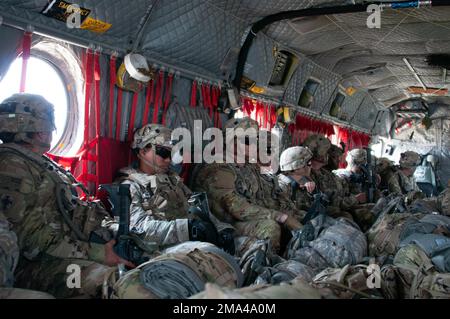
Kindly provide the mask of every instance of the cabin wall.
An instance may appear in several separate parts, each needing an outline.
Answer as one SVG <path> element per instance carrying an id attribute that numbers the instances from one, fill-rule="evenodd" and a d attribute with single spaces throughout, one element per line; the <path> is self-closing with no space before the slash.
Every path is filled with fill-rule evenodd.
<path id="1" fill-rule="evenodd" d="M 11 63 L 13 62 L 17 55 L 18 49 L 22 39 L 23 35 L 23 31 L 13 28 L 5 26 L 0 25 L 0 39 L 2 39 L 0 47 L 0 82 L 7 72 Z"/>

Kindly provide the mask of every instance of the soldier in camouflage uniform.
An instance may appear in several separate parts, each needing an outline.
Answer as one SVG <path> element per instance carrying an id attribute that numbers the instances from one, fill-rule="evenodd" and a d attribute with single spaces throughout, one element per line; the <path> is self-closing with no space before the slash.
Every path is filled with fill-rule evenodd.
<path id="1" fill-rule="evenodd" d="M 308 147 L 313 154 L 312 163 L 311 178 L 315 183 L 317 188 L 323 193 L 327 195 L 330 200 L 327 210 L 331 217 L 344 217 L 349 219 L 353 219 L 349 211 L 361 202 L 365 201 L 365 198 L 359 199 L 353 195 L 349 195 L 348 186 L 344 183 L 334 174 L 324 168 L 328 161 L 328 152 L 331 146 L 331 143 L 325 136 L 318 134 L 311 135 L 304 141 L 303 146 Z"/>
<path id="2" fill-rule="evenodd" d="M 339 169 L 339 165 L 342 161 L 342 158 L 345 151 L 345 145 L 346 144 L 342 143 L 341 144 L 342 147 L 332 144 L 328 152 L 328 163 L 326 167 L 325 165 L 325 169 L 332 171 Z"/>
<path id="3" fill-rule="evenodd" d="M 271 197 L 265 196 L 266 190 L 265 185 L 267 185 L 262 178 L 259 166 L 248 161 L 244 163 L 217 163 L 202 166 L 197 172 L 194 178 L 193 189 L 197 191 L 203 191 L 207 192 L 212 212 L 219 220 L 232 224 L 236 229 L 237 235 L 260 239 L 270 239 L 273 250 L 278 251 L 280 246 L 281 224 L 285 225 L 291 230 L 301 228 L 299 221 L 287 212 L 270 208 L 275 206 Z M 257 133 L 259 129 L 257 122 L 248 118 L 241 119 L 230 119 L 224 126 L 224 131 L 236 129 L 251 129 Z M 234 150 L 240 150 L 248 156 L 249 146 L 243 143 L 234 134 L 226 134 L 227 152 L 230 145 L 234 145 Z M 237 155 L 236 151 L 233 155 L 236 162 Z"/>
<path id="4" fill-rule="evenodd" d="M 220 222 L 213 216 L 209 216 L 213 224 L 196 219 L 188 219 L 188 200 L 192 193 L 190 189 L 184 185 L 181 179 L 176 173 L 169 171 L 172 147 L 171 130 L 162 125 L 156 124 L 148 124 L 135 132 L 132 148 L 140 161 L 133 166 L 121 169 L 118 181 L 130 185 L 131 200 L 130 215 L 130 228 L 134 228 L 138 232 L 145 232 L 145 240 L 155 242 L 162 248 L 191 240 L 206 241 L 218 244 L 215 231 L 216 227 L 220 235 L 229 237 L 233 230 L 231 226 Z"/>
<path id="5" fill-rule="evenodd" d="M 6 217 L 17 237 L 20 251 L 19 263 L 15 275 L 16 287 L 38 290 L 48 292 L 57 297 L 99 297 L 104 274 L 111 270 L 110 266 L 123 263 L 129 266 L 133 265 L 117 256 L 113 250 L 114 242 L 107 231 L 99 227 L 105 215 L 104 209 L 95 202 L 85 202 L 80 200 L 74 187 L 76 182 L 72 176 L 43 154 L 49 150 L 54 127 L 53 106 L 40 96 L 28 94 L 16 94 L 4 101 L 0 106 L 0 139 L 4 142 L 0 146 L 0 213 Z M 68 289 L 67 281 L 69 274 L 66 269 L 70 265 L 77 265 L 81 271 L 81 288 Z M 88 240 L 94 231 L 107 244 L 94 244 Z"/>
<path id="6" fill-rule="evenodd" d="M 4 215 L 0 212 L 0 287 L 12 287 L 14 280 L 14 271 L 17 265 L 19 257 L 19 249 L 17 241 L 17 237 L 14 232 L 9 229 L 9 223 Z"/>
<path id="7" fill-rule="evenodd" d="M 382 191 L 388 190 L 388 183 L 390 179 L 395 173 L 397 169 L 395 167 L 392 161 L 391 161 L 387 158 L 383 157 L 376 159 L 376 172 L 380 177 L 380 185 L 379 183 L 378 188 L 381 192 Z"/>
<path id="8" fill-rule="evenodd" d="M 315 183 L 310 180 L 312 160 L 313 154 L 308 148 L 299 146 L 294 146 L 283 151 L 280 157 L 280 168 L 282 172 L 279 176 L 280 184 L 284 192 L 286 192 L 290 198 L 295 204 L 297 209 L 303 212 L 303 218 L 307 211 L 311 207 L 313 200 L 311 195 L 315 189 Z"/>
<path id="9" fill-rule="evenodd" d="M 344 185 L 347 185 L 348 189 L 349 195 L 353 196 L 358 199 L 360 205 L 355 205 L 351 211 L 353 217 L 356 223 L 360 226 L 363 231 L 368 230 L 374 221 L 374 216 L 370 210 L 374 207 L 373 203 L 365 203 L 367 198 L 364 188 L 364 178 L 362 166 L 367 164 L 367 154 L 365 149 L 354 149 L 349 151 L 346 158 L 347 166 L 346 168 L 333 171 L 341 180 Z M 379 181 L 379 177 L 377 174 L 376 176 Z M 374 196 L 376 195 L 374 191 Z"/>
<path id="10" fill-rule="evenodd" d="M 52 299 L 53 297 L 48 294 L 40 292 L 16 288 L 12 288 L 14 283 L 14 274 L 19 258 L 20 253 L 17 241 L 17 237 L 14 232 L 9 229 L 10 228 L 9 223 L 4 215 L 0 212 L 0 299 Z"/>
<path id="11" fill-rule="evenodd" d="M 425 208 L 430 211 L 438 212 L 443 215 L 450 216 L 450 179 L 448 182 L 447 188 L 437 196 L 435 197 L 420 199 L 415 200 L 411 206 L 412 208 L 417 207 L 417 212 L 422 212 Z M 425 207 L 421 206 L 425 204 Z"/>
<path id="12" fill-rule="evenodd" d="M 333 171 L 336 175 L 347 182 L 349 189 L 350 193 L 356 195 L 363 193 L 363 172 L 361 166 L 367 164 L 367 155 L 365 149 L 354 149 L 349 151 L 346 158 L 347 166 L 345 169 L 340 169 Z"/>
<path id="13" fill-rule="evenodd" d="M 407 196 L 408 201 L 412 202 L 413 200 L 418 199 L 424 197 L 415 181 L 414 177 L 414 173 L 417 167 L 421 162 L 421 158 L 419 154 L 412 151 L 408 151 L 401 154 L 398 170 L 392 175 L 388 182 L 388 186 L 389 192 L 394 194 Z"/>

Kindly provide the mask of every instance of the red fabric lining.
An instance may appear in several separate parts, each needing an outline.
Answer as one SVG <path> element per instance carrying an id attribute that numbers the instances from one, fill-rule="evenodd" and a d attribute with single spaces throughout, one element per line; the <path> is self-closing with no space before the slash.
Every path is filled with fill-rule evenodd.
<path id="1" fill-rule="evenodd" d="M 89 48 L 86 52 L 85 63 L 85 105 L 84 128 L 84 143 L 82 151 L 82 170 L 81 174 L 78 178 L 78 180 L 86 185 L 88 181 L 86 177 L 88 174 L 88 164 L 87 153 L 90 148 L 88 147 L 89 141 L 89 124 L 90 102 L 92 89 L 93 73 L 93 52 Z"/>
<path id="2" fill-rule="evenodd" d="M 197 101 L 197 81 L 194 80 L 192 83 L 191 92 L 190 106 L 192 107 L 196 107 Z"/>
<path id="3" fill-rule="evenodd" d="M 114 91 L 116 80 L 116 57 L 111 55 L 110 60 L 110 81 L 109 102 L 109 132 L 108 136 L 112 138 L 113 136 L 113 124 L 114 104 Z"/>
<path id="4" fill-rule="evenodd" d="M 120 141 L 121 123 L 121 118 L 123 99 L 123 90 L 120 88 L 118 88 L 117 105 L 116 125 L 116 132 L 115 136 L 116 140 Z"/>
<path id="5" fill-rule="evenodd" d="M 154 104 L 153 116 L 152 123 L 159 123 L 158 114 L 159 116 L 159 107 L 161 102 L 163 86 L 164 84 L 164 72 L 161 70 L 158 77 L 156 88 Z"/>
<path id="6" fill-rule="evenodd" d="M 81 182 L 81 178 L 85 182 L 98 182 L 99 184 L 110 183 L 114 180 L 116 174 L 119 169 L 128 166 L 130 162 L 136 160 L 130 149 L 130 144 L 127 142 L 123 142 L 108 138 L 100 137 L 98 140 L 99 152 L 98 163 L 100 163 L 98 173 L 98 177 L 91 174 L 83 174 L 78 178 Z M 81 163 L 80 158 L 81 153 L 74 157 L 64 157 L 51 154 L 47 154 L 50 158 L 65 168 L 74 173 L 77 167 Z"/>
<path id="7" fill-rule="evenodd" d="M 162 119 L 162 124 L 165 125 L 166 123 L 166 116 L 171 97 L 172 92 L 172 88 L 174 75 L 173 73 L 170 73 L 167 78 L 166 83 L 166 89 L 164 101 L 164 107 Z"/>
<path id="8" fill-rule="evenodd" d="M 146 100 L 145 108 L 142 121 L 142 126 L 148 124 L 148 119 L 150 108 L 150 104 L 152 103 L 153 97 L 153 93 L 154 81 L 152 78 L 149 83 L 147 87 Z"/>
<path id="9" fill-rule="evenodd" d="M 100 99 L 101 95 L 100 90 L 101 72 L 100 65 L 100 53 L 95 51 L 94 60 L 94 77 L 95 85 L 94 89 L 95 97 L 95 113 L 96 125 L 95 130 L 97 139 L 100 137 L 101 133 L 100 106 Z M 97 141 L 95 149 L 97 155 L 92 159 L 88 159 L 88 160 L 96 162 L 95 171 L 96 178 L 95 183 L 95 189 L 97 189 L 99 184 L 99 165 L 98 161 L 99 153 L 99 146 Z"/>
<path id="10" fill-rule="evenodd" d="M 136 112 L 139 95 L 139 93 L 134 93 L 133 96 L 131 111 L 131 113 L 128 128 L 128 136 L 127 140 L 130 141 L 132 140 L 134 131 L 135 122 Z"/>

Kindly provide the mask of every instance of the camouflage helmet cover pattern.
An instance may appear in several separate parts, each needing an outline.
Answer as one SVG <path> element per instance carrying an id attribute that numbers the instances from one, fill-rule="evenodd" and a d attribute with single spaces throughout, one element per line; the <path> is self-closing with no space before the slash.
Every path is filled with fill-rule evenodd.
<path id="1" fill-rule="evenodd" d="M 55 129 L 54 112 L 54 106 L 43 97 L 39 95 L 23 93 L 18 93 L 4 100 L 0 105 L 0 132 L 14 133 L 39 132 L 50 132 Z"/>
<path id="2" fill-rule="evenodd" d="M 224 124 L 223 128 L 223 132 L 225 135 L 226 141 L 229 142 L 229 140 L 237 136 L 239 137 L 240 136 L 239 131 L 235 132 L 232 134 L 227 133 L 228 130 L 232 129 L 236 130 L 240 129 L 244 130 L 244 135 L 248 128 L 249 129 L 253 129 L 256 135 L 259 131 L 259 127 L 258 122 L 250 118 L 246 117 L 244 118 L 234 118 L 229 120 Z"/>
<path id="3" fill-rule="evenodd" d="M 346 160 L 349 165 L 361 165 L 366 164 L 367 160 L 367 154 L 365 150 L 363 149 L 357 148 L 359 149 L 354 149 L 348 152 Z"/>
<path id="4" fill-rule="evenodd" d="M 241 128 L 245 130 L 249 128 L 253 128 L 257 130 L 258 132 L 259 127 L 258 122 L 250 118 L 246 117 L 244 118 L 234 118 L 227 121 L 223 127 L 224 130 L 229 129 L 236 129 Z"/>
<path id="5" fill-rule="evenodd" d="M 312 159 L 313 155 L 311 151 L 307 147 L 295 146 L 287 149 L 283 151 L 280 157 L 280 167 L 281 171 L 292 171 L 306 166 L 308 162 Z"/>
<path id="6" fill-rule="evenodd" d="M 376 166 L 377 172 L 382 172 L 384 171 L 390 167 L 394 166 L 393 162 L 387 158 L 385 157 L 381 157 L 376 160 Z"/>
<path id="7" fill-rule="evenodd" d="M 163 125 L 157 124 L 147 124 L 141 128 L 137 129 L 134 134 L 134 138 L 131 147 L 133 149 L 141 149 L 145 147 L 150 144 L 154 145 L 158 145 L 171 148 L 173 145 L 171 138 L 172 130 L 168 128 Z"/>
<path id="8" fill-rule="evenodd" d="M 403 153 L 401 153 L 401 157 L 399 163 L 401 168 L 412 168 L 420 165 L 421 161 L 421 158 L 419 154 L 413 151 L 407 151 Z"/>
<path id="9" fill-rule="evenodd" d="M 314 159 L 323 163 L 327 163 L 328 157 L 328 152 L 331 146 L 331 142 L 323 135 L 319 134 L 315 134 L 311 135 L 304 141 L 303 146 L 308 147 L 313 154 L 313 159 Z"/>

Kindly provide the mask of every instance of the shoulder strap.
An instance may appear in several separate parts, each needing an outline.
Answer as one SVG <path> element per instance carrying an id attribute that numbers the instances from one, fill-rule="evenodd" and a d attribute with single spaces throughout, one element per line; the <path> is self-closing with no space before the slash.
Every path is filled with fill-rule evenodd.
<path id="1" fill-rule="evenodd" d="M 58 211 L 59 211 L 63 219 L 66 223 L 80 240 L 88 242 L 87 236 L 83 234 L 83 233 L 73 222 L 69 212 L 64 205 L 63 194 L 64 196 L 65 189 L 61 186 L 65 184 L 54 170 L 57 170 L 67 176 L 72 181 L 76 181 L 71 174 L 62 169 L 54 162 L 45 156 L 39 156 L 31 152 L 29 152 L 20 147 L 15 146 L 11 145 L 0 145 L 0 152 L 10 152 L 26 158 L 34 163 L 38 166 L 45 169 L 47 176 L 49 176 L 55 184 L 56 189 L 55 194 Z M 89 194 L 87 191 L 86 193 L 88 196 Z"/>

